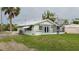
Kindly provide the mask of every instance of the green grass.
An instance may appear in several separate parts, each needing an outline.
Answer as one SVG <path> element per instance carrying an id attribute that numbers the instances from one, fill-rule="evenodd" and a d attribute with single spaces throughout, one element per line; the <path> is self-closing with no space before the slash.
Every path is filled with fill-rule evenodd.
<path id="1" fill-rule="evenodd" d="M 19 43 L 22 43 L 31 48 L 34 48 L 40 51 L 79 51 L 79 34 L 62 34 L 60 35 L 45 35 L 35 36 L 21 35 L 12 37 L 8 37 L 0 40 L 0 42 L 4 41 L 5 42 L 14 40 L 15 41 Z"/>

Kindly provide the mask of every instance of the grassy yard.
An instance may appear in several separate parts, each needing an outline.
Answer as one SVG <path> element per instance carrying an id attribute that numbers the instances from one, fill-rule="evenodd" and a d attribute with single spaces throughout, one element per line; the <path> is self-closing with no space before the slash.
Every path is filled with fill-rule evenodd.
<path id="1" fill-rule="evenodd" d="M 30 48 L 34 48 L 38 50 L 39 51 L 74 51 L 72 50 L 77 51 L 79 51 L 79 34 L 61 34 L 59 35 L 45 35 L 35 36 L 21 35 L 16 36 L 12 37 L 8 37 L 0 40 L 0 42 L 6 42 L 11 41 L 15 41 L 19 43 L 22 43 Z"/>

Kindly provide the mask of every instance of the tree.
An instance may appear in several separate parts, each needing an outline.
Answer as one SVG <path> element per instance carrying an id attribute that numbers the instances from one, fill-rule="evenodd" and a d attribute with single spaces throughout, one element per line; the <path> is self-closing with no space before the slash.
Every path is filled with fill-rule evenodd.
<path id="1" fill-rule="evenodd" d="M 73 21 L 73 24 L 79 24 L 79 21 Z"/>
<path id="2" fill-rule="evenodd" d="M 44 19 L 48 19 L 54 22 L 56 18 L 54 14 L 55 13 L 53 13 L 48 10 L 42 14 L 42 18 Z"/>
<path id="3" fill-rule="evenodd" d="M 79 18 L 75 18 L 75 21 L 74 19 L 73 24 L 79 24 Z"/>
<path id="4" fill-rule="evenodd" d="M 63 25 L 68 25 L 69 23 L 69 22 L 66 18 L 63 23 Z"/>
<path id="5" fill-rule="evenodd" d="M 79 20 L 79 18 L 75 18 L 75 20 Z"/>
<path id="6" fill-rule="evenodd" d="M 0 17 L 0 31 L 2 31 L 2 7 L 0 10 L 1 14 L 0 12 L 1 19 Z"/>
<path id="7" fill-rule="evenodd" d="M 16 16 L 18 16 L 20 12 L 20 8 L 18 7 L 2 7 L 2 11 L 3 11 L 6 16 L 7 14 L 8 20 L 9 18 L 10 29 L 8 30 L 12 31 L 12 19 Z"/>

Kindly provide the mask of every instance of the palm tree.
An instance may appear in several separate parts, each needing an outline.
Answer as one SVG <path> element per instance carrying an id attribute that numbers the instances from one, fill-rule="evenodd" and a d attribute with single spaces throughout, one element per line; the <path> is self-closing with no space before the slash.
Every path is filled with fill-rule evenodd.
<path id="1" fill-rule="evenodd" d="M 20 12 L 20 8 L 18 7 L 2 7 L 2 11 L 3 11 L 6 16 L 7 14 L 8 20 L 9 18 L 10 27 L 10 31 L 12 31 L 12 19 L 16 16 L 18 16 Z"/>
<path id="2" fill-rule="evenodd" d="M 56 18 L 54 14 L 55 13 L 53 13 L 48 10 L 42 14 L 42 18 L 44 19 L 48 19 L 54 22 Z"/>

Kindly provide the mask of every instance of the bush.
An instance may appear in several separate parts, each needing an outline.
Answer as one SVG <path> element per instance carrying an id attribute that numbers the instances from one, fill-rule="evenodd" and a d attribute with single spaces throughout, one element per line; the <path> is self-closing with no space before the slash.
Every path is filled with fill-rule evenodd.
<path id="1" fill-rule="evenodd" d="M 3 26 L 3 31 L 9 31 L 10 27 L 10 25 L 8 24 L 3 24 L 2 28 Z M 17 31 L 17 28 L 16 24 L 13 24 L 12 27 L 13 31 Z"/>
<path id="2" fill-rule="evenodd" d="M 79 21 L 73 21 L 73 24 L 79 24 Z"/>

